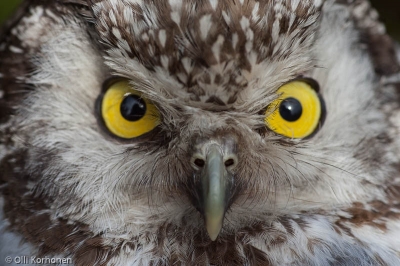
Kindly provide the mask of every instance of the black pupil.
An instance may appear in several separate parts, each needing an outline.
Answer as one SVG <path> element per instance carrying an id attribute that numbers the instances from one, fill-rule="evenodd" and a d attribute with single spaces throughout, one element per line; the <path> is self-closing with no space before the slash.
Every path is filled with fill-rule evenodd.
<path id="1" fill-rule="evenodd" d="M 126 120 L 131 121 L 137 121 L 141 119 L 145 115 L 146 111 L 146 104 L 143 99 L 136 95 L 130 95 L 126 97 L 125 97 L 121 104 L 120 110 L 121 114 Z"/>
<path id="2" fill-rule="evenodd" d="M 291 122 L 297 121 L 301 116 L 302 114 L 302 106 L 300 102 L 296 99 L 294 98 L 287 98 L 281 102 L 279 109 L 280 114 L 284 120 Z"/>

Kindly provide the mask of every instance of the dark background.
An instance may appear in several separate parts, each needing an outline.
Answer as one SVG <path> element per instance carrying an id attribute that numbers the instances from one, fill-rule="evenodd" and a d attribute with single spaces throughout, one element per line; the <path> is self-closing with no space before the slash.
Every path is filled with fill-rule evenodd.
<path id="1" fill-rule="evenodd" d="M 400 41 L 400 0 L 371 0 L 373 6 L 379 11 L 381 19 L 386 25 L 389 33 L 399 41 Z M 0 0 L 0 24 L 7 18 L 21 1 L 22 0 Z"/>

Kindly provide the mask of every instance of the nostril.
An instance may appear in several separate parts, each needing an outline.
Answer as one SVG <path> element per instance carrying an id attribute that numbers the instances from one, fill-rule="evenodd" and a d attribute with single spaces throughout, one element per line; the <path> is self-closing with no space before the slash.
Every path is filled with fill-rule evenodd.
<path id="1" fill-rule="evenodd" d="M 225 166 L 228 167 L 234 165 L 235 163 L 234 159 L 231 158 L 225 161 Z"/>
<path id="2" fill-rule="evenodd" d="M 200 167 L 204 167 L 205 163 L 205 161 L 201 159 L 198 158 L 194 160 L 194 164 L 199 167 L 202 168 Z"/>

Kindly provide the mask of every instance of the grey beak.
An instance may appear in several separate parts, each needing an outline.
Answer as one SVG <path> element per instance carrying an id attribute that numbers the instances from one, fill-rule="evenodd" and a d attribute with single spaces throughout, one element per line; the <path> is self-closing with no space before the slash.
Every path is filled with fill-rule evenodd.
<path id="1" fill-rule="evenodd" d="M 223 154 L 219 146 L 217 145 L 211 145 L 206 156 L 206 162 L 201 175 L 202 192 L 205 223 L 207 231 L 212 241 L 215 241 L 221 231 L 226 210 L 227 202 L 229 198 L 231 179 L 224 163 Z"/>

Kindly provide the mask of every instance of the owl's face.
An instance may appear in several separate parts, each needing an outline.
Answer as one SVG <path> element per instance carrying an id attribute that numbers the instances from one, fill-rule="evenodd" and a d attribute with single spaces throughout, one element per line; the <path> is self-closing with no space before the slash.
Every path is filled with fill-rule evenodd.
<path id="1" fill-rule="evenodd" d="M 390 99 L 383 97 L 371 57 L 361 42 L 352 13 L 346 6 L 334 1 L 257 1 L 249 0 L 171 1 L 102 0 L 74 8 L 68 0 L 63 8 L 51 3 L 49 9 L 33 5 L 30 12 L 15 29 L 24 48 L 30 55 L 28 62 L 34 71 L 23 77 L 30 89 L 19 102 L 6 127 L 12 139 L 13 152 L 24 152 L 25 158 L 20 171 L 30 177 L 24 185 L 31 192 L 29 197 L 41 199 L 51 212 L 50 219 L 62 219 L 71 223 L 86 224 L 94 235 L 101 235 L 105 243 L 160 243 L 160 239 L 172 239 L 177 247 L 197 243 L 223 242 L 245 233 L 258 224 L 266 225 L 286 216 L 311 212 L 334 213 L 336 208 L 385 196 L 381 185 L 394 168 L 397 146 L 388 116 Z M 91 16 L 88 23 L 81 15 Z"/>

